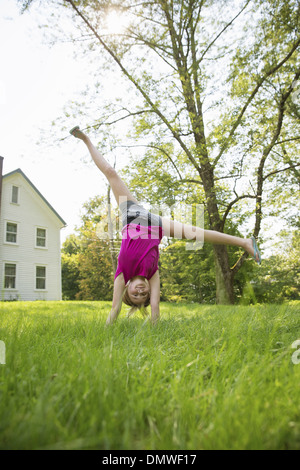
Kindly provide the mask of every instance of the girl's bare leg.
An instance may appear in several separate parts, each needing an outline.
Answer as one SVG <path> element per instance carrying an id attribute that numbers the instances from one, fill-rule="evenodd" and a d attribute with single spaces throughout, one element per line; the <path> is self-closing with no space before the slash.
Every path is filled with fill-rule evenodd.
<path id="1" fill-rule="evenodd" d="M 119 176 L 116 171 L 105 159 L 97 148 L 93 144 L 87 135 L 81 131 L 81 130 L 77 129 L 72 132 L 73 136 L 83 141 L 86 145 L 90 153 L 92 158 L 97 166 L 100 170 L 106 177 L 111 187 L 118 205 L 123 201 L 127 199 L 132 201 L 138 203 L 123 181 Z"/>
<path id="2" fill-rule="evenodd" d="M 201 228 L 171 220 L 165 217 L 162 217 L 163 228 L 166 236 L 182 239 L 186 239 L 210 243 L 216 245 L 228 245 L 240 247 L 246 251 L 252 256 L 254 256 L 254 252 L 252 239 L 245 239 L 238 237 L 229 235 L 215 231 L 210 230 L 206 230 Z M 259 262 L 259 258 L 256 254 L 256 261 Z"/>

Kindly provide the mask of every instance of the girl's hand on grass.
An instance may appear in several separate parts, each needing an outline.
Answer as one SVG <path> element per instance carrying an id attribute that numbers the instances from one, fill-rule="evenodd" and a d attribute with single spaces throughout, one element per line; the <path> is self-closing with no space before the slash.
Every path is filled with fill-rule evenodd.
<path id="1" fill-rule="evenodd" d="M 158 323 L 160 319 L 160 315 L 159 304 L 154 306 L 152 304 L 151 307 L 151 322 L 154 326 Z"/>

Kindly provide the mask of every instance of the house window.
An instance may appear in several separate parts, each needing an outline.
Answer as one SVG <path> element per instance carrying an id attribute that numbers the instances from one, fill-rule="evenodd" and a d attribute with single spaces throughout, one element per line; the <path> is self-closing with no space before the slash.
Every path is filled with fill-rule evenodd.
<path id="1" fill-rule="evenodd" d="M 38 228 L 37 227 L 36 234 L 36 247 L 46 247 L 46 229 Z"/>
<path id="2" fill-rule="evenodd" d="M 19 187 L 15 186 L 12 186 L 12 194 L 11 201 L 12 203 L 17 204 L 19 203 Z"/>
<path id="3" fill-rule="evenodd" d="M 17 224 L 9 222 L 7 222 L 6 225 L 6 242 L 11 243 L 17 243 Z"/>
<path id="4" fill-rule="evenodd" d="M 46 267 L 40 266 L 36 266 L 36 289 L 43 290 L 47 289 L 46 288 Z"/>
<path id="5" fill-rule="evenodd" d="M 5 264 L 4 286 L 5 289 L 15 289 L 16 287 L 16 265 L 14 264 Z"/>

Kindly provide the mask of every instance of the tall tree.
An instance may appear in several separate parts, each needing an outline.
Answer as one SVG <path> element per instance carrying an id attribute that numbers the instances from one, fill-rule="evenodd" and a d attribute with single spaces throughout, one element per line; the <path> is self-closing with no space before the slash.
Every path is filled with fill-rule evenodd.
<path id="1" fill-rule="evenodd" d="M 90 124 L 98 129 L 131 117 L 135 124 L 134 138 L 143 138 L 143 144 L 161 153 L 174 170 L 179 185 L 192 184 L 199 186 L 208 216 L 210 229 L 223 232 L 229 216 L 246 212 L 245 203 L 253 203 L 254 216 L 252 234 L 256 237 L 260 235 L 264 209 L 268 206 L 264 196 L 270 178 L 276 183 L 284 172 L 287 184 L 291 184 L 298 167 L 296 156 L 299 149 L 299 104 L 293 100 L 295 87 L 300 77 L 299 54 L 300 37 L 299 30 L 300 5 L 298 0 L 157 0 L 137 2 L 133 0 L 105 1 L 66 0 L 62 3 L 74 12 L 74 20 L 94 47 L 98 44 L 108 61 L 132 86 L 137 95 L 134 102 L 123 97 L 122 105 L 112 106 L 109 112 Z M 217 303 L 230 303 L 234 301 L 234 279 L 247 257 L 246 252 L 231 268 L 226 246 L 213 246 L 216 271 Z M 130 18 L 126 31 L 110 33 L 103 28 L 109 8 Z"/>

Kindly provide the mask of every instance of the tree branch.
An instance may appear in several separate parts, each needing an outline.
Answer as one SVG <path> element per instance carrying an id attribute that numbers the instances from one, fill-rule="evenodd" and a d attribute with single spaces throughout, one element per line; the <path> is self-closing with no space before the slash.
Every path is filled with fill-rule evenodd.
<path id="1" fill-rule="evenodd" d="M 244 115 L 248 107 L 261 87 L 267 79 L 268 77 L 272 75 L 284 65 L 298 47 L 300 44 L 300 37 L 295 43 L 285 58 L 272 68 L 262 77 L 260 79 L 242 109 L 233 126 L 225 143 L 222 147 L 220 151 L 213 164 L 214 168 L 222 156 L 224 152 L 228 147 L 230 139 L 232 138 L 236 130 L 241 123 Z"/>
<path id="2" fill-rule="evenodd" d="M 204 57 L 209 50 L 214 44 L 221 36 L 234 22 L 241 14 L 247 7 L 251 0 L 247 0 L 245 5 L 244 6 L 234 18 L 221 30 L 219 34 L 215 37 L 202 54 L 199 60 L 197 65 L 199 66 L 199 65 L 202 61 Z"/>
<path id="3" fill-rule="evenodd" d="M 133 33 L 131 39 L 134 39 L 141 42 L 141 44 L 148 46 L 152 50 L 171 68 L 176 71 L 176 69 L 172 63 L 163 56 L 163 54 L 159 52 L 161 51 L 164 53 L 168 56 L 172 57 L 172 54 L 169 54 L 167 50 L 161 46 L 156 43 L 151 42 L 151 41 L 144 38 L 137 34 Z"/>
<path id="4" fill-rule="evenodd" d="M 199 169 L 198 165 L 191 152 L 182 140 L 179 135 L 167 119 L 162 113 L 144 90 L 123 65 L 121 61 L 113 51 L 102 39 L 86 17 L 80 12 L 78 8 L 75 4 L 73 0 L 64 0 L 71 5 L 74 10 L 87 26 L 93 33 L 103 47 L 113 59 L 117 64 L 123 73 L 133 84 L 160 119 L 166 126 L 171 132 L 173 136 L 178 142 L 181 147 L 184 151 L 189 159 L 196 169 Z"/>
<path id="5" fill-rule="evenodd" d="M 292 83 L 287 91 L 283 94 L 279 106 L 279 110 L 277 122 L 277 125 L 270 143 L 265 148 L 262 155 L 258 169 L 257 176 L 257 193 L 256 214 L 255 221 L 254 236 L 257 237 L 260 231 L 262 215 L 262 197 L 263 189 L 264 177 L 263 173 L 266 160 L 279 137 L 281 131 L 285 109 L 285 105 L 287 100 L 291 94 L 293 90 Z M 297 80 L 300 75 L 300 68 L 296 73 L 294 79 Z"/>
<path id="6" fill-rule="evenodd" d="M 92 127 L 96 129 L 97 128 L 102 127 L 100 126 L 105 125 L 109 126 L 117 123 L 123 120 L 133 116 L 141 115 L 142 114 L 153 113 L 155 112 L 151 109 L 147 109 L 143 110 L 134 112 L 130 112 L 127 110 L 125 110 L 129 113 L 126 115 L 109 122 L 103 122 L 97 125 L 91 126 Z M 124 110 L 126 109 L 123 109 L 116 112 L 117 113 Z"/>
<path id="7" fill-rule="evenodd" d="M 278 141 L 274 144 L 277 145 L 288 142 L 293 141 L 300 140 L 300 136 L 297 136 L 297 137 L 286 139 L 285 139 L 281 141 Z"/>
<path id="8" fill-rule="evenodd" d="M 183 179 L 180 173 L 180 172 L 172 158 L 166 150 L 160 147 L 153 144 L 142 145 L 136 144 L 138 145 L 118 145 L 113 148 L 137 148 L 141 147 L 146 148 L 151 148 L 155 149 L 159 151 L 166 156 L 171 163 L 178 175 L 180 180 L 182 181 Z"/>
<path id="9" fill-rule="evenodd" d="M 241 200 L 247 198 L 256 199 L 257 196 L 256 195 L 252 195 L 246 194 L 248 195 L 237 196 L 236 199 L 235 199 L 229 203 L 225 212 L 223 215 L 221 223 L 222 223 L 221 228 L 222 226 L 222 230 L 224 230 L 224 226 L 228 215 L 234 205 Z"/>
<path id="10" fill-rule="evenodd" d="M 300 162 L 299 164 L 292 165 L 288 167 L 273 171 L 263 177 L 263 180 L 265 180 L 271 176 L 278 173 L 286 171 L 290 169 L 296 168 L 300 166 Z"/>
<path id="11" fill-rule="evenodd" d="M 270 144 L 265 147 L 260 163 L 258 170 L 257 179 L 257 191 L 256 196 L 252 196 L 257 199 L 256 200 L 255 221 L 254 236 L 256 239 L 260 231 L 262 215 L 262 202 L 263 184 L 266 178 L 282 170 L 275 171 L 271 173 L 264 177 L 263 173 L 265 162 L 276 142 L 280 134 L 282 126 L 285 109 L 285 104 L 293 90 L 292 84 L 282 96 L 279 106 L 279 111 L 278 116 L 277 125 L 272 138 Z M 249 256 L 248 253 L 244 253 L 240 258 L 236 264 L 231 268 L 232 275 L 236 274 L 242 266 L 246 258 Z M 295 77 L 296 81 L 300 75 L 300 70 L 296 73 Z M 228 210 L 225 212 L 229 212 Z"/>

